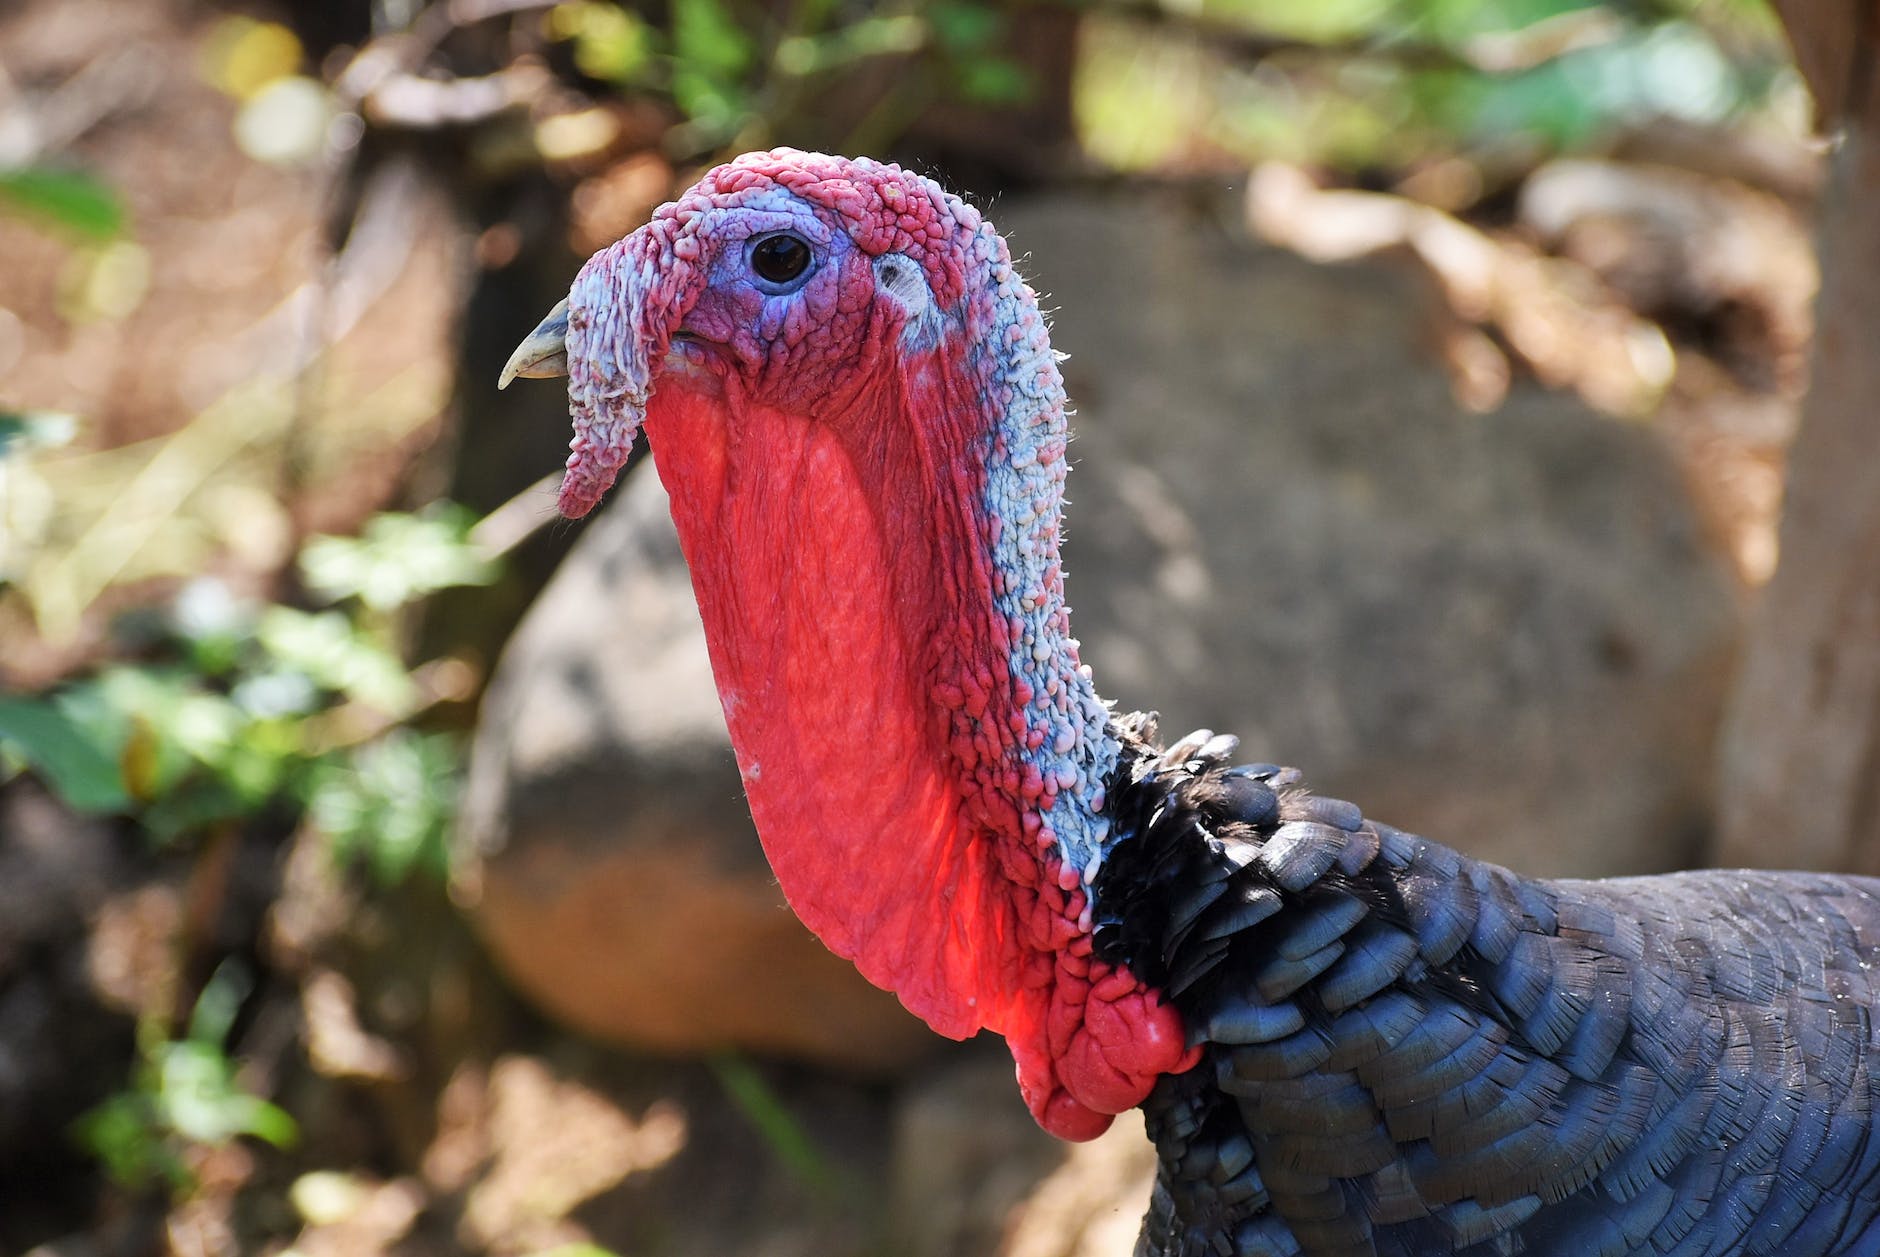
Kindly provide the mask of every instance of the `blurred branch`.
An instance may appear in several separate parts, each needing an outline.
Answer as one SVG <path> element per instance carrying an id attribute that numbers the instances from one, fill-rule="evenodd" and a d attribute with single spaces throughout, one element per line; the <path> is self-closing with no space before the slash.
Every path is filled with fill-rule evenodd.
<path id="1" fill-rule="evenodd" d="M 480 78 L 419 79 L 417 72 L 452 32 L 492 18 L 554 7 L 555 0 L 445 0 L 425 6 L 405 30 L 375 37 L 364 44 L 333 81 L 332 89 L 344 107 L 357 109 L 383 92 L 392 96 L 390 101 L 371 100 L 371 116 L 398 125 L 419 126 L 478 121 L 528 97 L 544 83 L 540 68 L 516 65 Z M 513 77 L 526 73 L 534 76 L 525 81 Z M 516 95 L 526 85 L 532 91 Z"/>
<path id="2" fill-rule="evenodd" d="M 558 469 L 541 477 L 482 518 L 471 530 L 468 539 L 479 554 L 493 561 L 513 550 L 542 528 L 561 518 L 555 508 L 555 498 L 563 472 Z"/>
<path id="3" fill-rule="evenodd" d="M 1634 416 L 1649 413 L 1672 379 L 1676 361 L 1660 328 L 1626 308 L 1567 260 L 1546 257 L 1526 241 L 1494 236 L 1437 209 L 1394 194 L 1319 189 L 1302 169 L 1271 161 L 1252 172 L 1247 191 L 1249 222 L 1257 235 L 1316 261 L 1332 262 L 1385 253 L 1405 254 L 1431 278 L 1442 302 L 1432 327 L 1459 403 L 1480 413 L 1500 406 L 1512 379 L 1506 355 L 1515 355 L 1547 387 L 1571 387 L 1591 406 L 1611 414 Z"/>
<path id="4" fill-rule="evenodd" d="M 61 152 L 112 115 L 140 106 L 156 89 L 162 75 L 143 49 L 132 47 L 94 58 L 56 87 L 37 97 L 24 92 L 0 64 L 0 168 L 23 166 L 47 154 Z"/>
<path id="5" fill-rule="evenodd" d="M 520 63 L 484 76 L 441 79 L 400 72 L 388 76 L 371 88 L 362 103 L 365 116 L 376 125 L 417 130 L 476 124 L 539 98 L 553 80 L 548 71 L 535 63 Z"/>
<path id="6" fill-rule="evenodd" d="M 422 188 L 422 177 L 410 163 L 401 161 L 380 168 L 368 181 L 342 247 L 332 261 L 330 278 L 303 283 L 231 348 L 234 357 L 242 359 L 249 375 L 295 376 L 311 367 L 327 346 L 348 334 L 397 279 L 416 241 Z M 316 328 L 315 344 L 305 343 L 295 332 L 310 325 Z"/>
<path id="7" fill-rule="evenodd" d="M 1798 143 L 1790 137 L 1739 128 L 1700 125 L 1673 118 L 1656 117 L 1647 124 L 1628 126 L 1613 139 L 1612 156 L 1618 160 L 1641 164 L 1668 166 L 1765 190 L 1801 207 L 1811 204 L 1818 195 L 1826 172 L 1821 146 Z"/>

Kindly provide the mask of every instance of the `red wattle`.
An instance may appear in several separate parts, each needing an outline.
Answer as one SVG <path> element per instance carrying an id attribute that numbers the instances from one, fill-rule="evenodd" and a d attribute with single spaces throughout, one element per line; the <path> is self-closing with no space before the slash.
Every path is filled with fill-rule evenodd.
<path id="1" fill-rule="evenodd" d="M 1036 844 L 1040 813 L 1054 797 L 1029 763 L 1020 772 L 1006 754 L 1015 706 L 1011 681 L 987 661 L 968 659 L 937 678 L 916 671 L 920 641 L 981 641 L 956 601 L 935 597 L 934 563 L 979 606 L 990 576 L 972 569 L 969 548 L 934 551 L 904 529 L 926 526 L 940 508 L 902 513 L 883 483 L 862 480 L 864 463 L 846 457 L 843 429 L 747 404 L 731 426 L 714 398 L 671 386 L 654 397 L 648 427 L 681 526 L 753 815 L 786 895 L 817 934 L 941 1033 L 964 1038 L 984 1026 L 1007 1036 L 1030 1111 L 1047 1131 L 1073 1141 L 1092 1138 L 1149 1093 L 1157 1077 L 1194 1065 L 1177 1012 L 1131 973 L 1092 957 L 1090 935 L 1079 927 L 1086 893 L 1052 848 Z M 786 499 L 732 492 L 753 459 L 789 466 L 803 496 Z M 874 431 L 905 432 L 900 403 L 884 399 Z M 919 483 L 918 455 L 909 454 L 887 484 Z M 873 678 L 863 690 L 829 684 L 832 675 Z M 840 791 L 807 791 L 805 781 L 841 782 Z M 735 565 L 745 569 L 741 581 L 709 578 Z"/>
<path id="2" fill-rule="evenodd" d="M 1033 1116 L 1048 1132 L 1073 1142 L 1094 1138 L 1108 1128 L 1112 1116 L 1141 1104 L 1162 1074 L 1185 1072 L 1199 1061 L 1199 1049 L 1188 1046 L 1179 1013 L 1126 969 L 1091 960 L 1086 974 L 1077 972 L 1078 956 L 1060 952 L 1054 981 L 1037 992 L 1040 1006 L 1005 1030 L 1016 1060 L 1021 1091 Z"/>

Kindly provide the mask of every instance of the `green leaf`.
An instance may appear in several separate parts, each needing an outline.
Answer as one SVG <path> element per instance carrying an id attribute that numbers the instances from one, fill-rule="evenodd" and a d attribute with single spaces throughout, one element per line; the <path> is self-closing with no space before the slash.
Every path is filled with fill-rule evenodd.
<path id="1" fill-rule="evenodd" d="M 347 760 L 323 765 L 315 775 L 307 812 L 314 825 L 329 837 L 337 864 L 362 863 L 381 887 L 395 886 L 419 870 L 441 881 L 448 872 L 448 838 L 458 792 L 461 752 L 456 740 L 448 735 L 422 735 L 401 728 L 353 753 Z"/>
<path id="2" fill-rule="evenodd" d="M 733 78 L 749 68 L 754 54 L 754 43 L 719 0 L 675 0 L 673 18 L 674 52 L 680 61 L 719 78 Z"/>
<path id="3" fill-rule="evenodd" d="M 474 518 L 463 508 L 448 504 L 420 514 L 384 513 L 371 518 L 358 538 L 323 536 L 312 538 L 301 551 L 300 566 L 310 588 L 331 600 L 355 597 L 376 611 L 392 610 L 430 592 L 449 587 L 487 584 L 495 578 L 496 568 L 467 541 Z"/>
<path id="4" fill-rule="evenodd" d="M 285 1148 L 299 1139 L 298 1123 L 284 1110 L 245 1089 L 235 1063 L 227 1053 L 227 1041 L 242 1002 L 252 988 L 253 977 L 239 960 L 225 960 L 210 978 L 191 1015 L 187 1037 L 173 1040 L 159 1018 L 140 1019 L 137 1036 L 139 1057 L 127 1088 L 90 1110 L 74 1124 L 73 1135 L 102 1162 L 113 1180 L 138 1189 L 160 1172 L 167 1180 L 178 1198 L 195 1188 L 187 1158 L 189 1144 L 218 1146 L 243 1135 Z"/>
<path id="5" fill-rule="evenodd" d="M 150 1057 L 154 1079 L 154 1100 L 159 1117 L 171 1130 L 197 1143 L 218 1144 L 245 1134 L 284 1148 L 298 1137 L 296 1123 L 282 1110 L 242 1089 L 234 1062 L 226 1055 L 225 1044 L 244 1000 L 253 989 L 253 977 L 237 959 L 224 960 L 207 982 L 192 1011 L 186 1038 L 157 1045 Z"/>
<path id="6" fill-rule="evenodd" d="M 309 613 L 278 606 L 267 609 L 258 622 L 257 639 L 279 665 L 301 673 L 320 686 L 343 694 L 389 715 L 401 715 L 416 701 L 417 689 L 399 658 L 372 642 L 340 611 Z"/>
<path id="7" fill-rule="evenodd" d="M 230 958 L 219 965 L 203 988 L 192 1011 L 187 1032 L 188 1040 L 218 1049 L 230 1033 L 242 1004 L 253 990 L 254 982 L 244 965 Z"/>
<path id="8" fill-rule="evenodd" d="M 805 1186 L 824 1194 L 834 1191 L 839 1184 L 829 1162 L 760 1073 L 745 1057 L 727 1052 L 711 1059 L 712 1068 L 726 1093 L 779 1160 Z"/>
<path id="9" fill-rule="evenodd" d="M 674 100 L 690 119 L 713 133 L 727 134 L 735 128 L 747 110 L 746 95 L 736 84 L 726 84 L 693 68 L 681 65 L 675 68 L 673 79 Z"/>
<path id="10" fill-rule="evenodd" d="M 643 76 L 655 50 L 654 34 L 641 17 L 616 5 L 595 0 L 576 0 L 556 6 L 551 15 L 551 27 L 557 35 L 574 40 L 574 60 L 578 69 L 589 76 L 618 83 L 631 83 Z"/>
<path id="11" fill-rule="evenodd" d="M 132 804 L 123 781 L 115 746 L 101 739 L 96 729 L 88 727 L 53 702 L 29 699 L 0 699 L 0 744 L 19 756 L 67 805 L 80 812 L 108 813 L 126 811 Z"/>
<path id="12" fill-rule="evenodd" d="M 298 722 L 275 715 L 257 715 L 223 695 L 206 688 L 199 677 L 183 669 L 119 666 L 72 686 L 50 700 L 10 702 L 0 706 L 0 735 L 22 760 L 39 768 L 46 755 L 38 747 L 48 718 L 36 710 L 43 707 L 69 735 L 58 746 L 71 741 L 88 748 L 92 772 L 102 774 L 109 765 L 111 788 L 103 797 L 72 805 L 97 810 L 135 812 L 146 835 L 160 844 L 192 834 L 213 823 L 254 813 L 282 795 L 308 761 Z M 36 709 L 25 718 L 18 737 L 13 736 L 20 706 Z M 40 768 L 70 802 L 69 790 L 56 784 L 53 768 Z"/>
<path id="13" fill-rule="evenodd" d="M 964 63 L 960 68 L 960 91 L 971 102 L 989 105 L 1007 105 L 1023 103 L 1032 95 L 1033 82 L 1030 70 L 1017 62 L 1003 57 L 982 57 Z"/>
<path id="14" fill-rule="evenodd" d="M 960 0 L 949 0 L 929 6 L 926 16 L 938 41 L 945 50 L 956 55 L 975 51 L 986 46 L 999 34 L 1003 20 L 999 12 L 987 4 Z"/>
<path id="15" fill-rule="evenodd" d="M 107 242 L 117 237 L 124 230 L 125 212 L 117 195 L 99 180 L 82 172 L 39 166 L 0 171 L 0 200 L 27 214 L 94 241 Z"/>
<path id="16" fill-rule="evenodd" d="M 742 79 L 755 57 L 755 44 L 718 0 L 676 0 L 673 15 L 673 91 L 675 103 L 693 120 L 709 130 L 726 132 L 735 127 L 748 111 L 750 94 Z"/>
<path id="17" fill-rule="evenodd" d="M 121 1185 L 135 1190 L 142 1187 L 158 1173 L 179 1184 L 188 1181 L 187 1171 L 178 1158 L 166 1147 L 150 1097 L 139 1091 L 124 1091 L 110 1097 L 82 1115 L 71 1128 L 74 1138 L 102 1163 L 109 1178 Z"/>
<path id="18" fill-rule="evenodd" d="M 242 1134 L 256 1137 L 282 1148 L 297 1139 L 297 1127 L 292 1117 L 278 1107 L 240 1089 L 233 1064 L 218 1045 L 186 1040 L 164 1044 L 156 1054 L 158 1081 L 157 1103 L 160 1117 L 168 1127 L 189 1140 L 216 1145 Z"/>
<path id="19" fill-rule="evenodd" d="M 198 764 L 217 771 L 245 736 L 248 722 L 244 713 L 225 696 L 205 690 L 197 678 L 181 670 L 120 666 L 109 669 L 90 685 L 76 687 L 62 698 L 66 710 L 101 731 L 120 730 L 120 768 L 138 754 L 137 771 L 126 771 L 127 787 L 142 799 L 159 798 L 174 788 Z"/>
<path id="20" fill-rule="evenodd" d="M 52 411 L 0 411 L 0 461 L 14 454 L 37 449 L 59 448 L 69 444 L 77 430 L 77 418 L 71 414 Z"/>

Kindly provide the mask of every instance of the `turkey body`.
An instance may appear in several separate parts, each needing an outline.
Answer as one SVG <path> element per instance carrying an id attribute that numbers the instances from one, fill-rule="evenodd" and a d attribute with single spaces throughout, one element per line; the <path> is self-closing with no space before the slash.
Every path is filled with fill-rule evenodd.
<path id="1" fill-rule="evenodd" d="M 1871 1136 L 1876 1105 L 1875 964 L 1880 958 L 1880 881 L 1858 877 L 1718 871 L 1603 881 L 1534 881 L 1364 818 L 1353 805 L 1312 796 L 1292 769 L 1231 765 L 1232 741 L 1194 734 L 1162 753 L 1145 743 L 1146 722 L 1134 717 L 1111 796 L 1122 838 L 1096 884 L 1095 947 L 1166 990 L 1204 1051 L 1198 1068 L 1162 1079 L 1143 1106 L 1161 1165 L 1138 1256 L 1410 1254 L 1782 1254 L 1787 1257 L 1880 1253 L 1880 1140 Z"/>
<path id="2" fill-rule="evenodd" d="M 929 179 L 880 162 L 777 149 L 718 166 L 641 228 L 588 260 L 563 303 L 524 341 L 502 376 L 567 373 L 574 434 L 559 505 L 576 517 L 600 501 L 644 427 L 669 493 L 753 818 L 784 893 L 810 929 L 943 1035 L 998 1031 L 1011 1047 L 1022 1098 L 1046 1131 L 1089 1140 L 1129 1107 L 1144 1107 L 1161 1166 L 1139 1248 L 1144 1257 L 1880 1256 L 1874 966 L 1880 947 L 1880 881 L 1821 875 L 1715 872 L 1602 882 L 1528 880 L 1365 818 L 1353 805 L 1312 795 L 1292 769 L 1232 765 L 1233 739 L 1193 735 L 1160 752 L 1150 719 L 1112 717 L 1071 633 L 1059 541 L 1069 437 L 1067 399 L 1042 312 L 992 225 Z"/>

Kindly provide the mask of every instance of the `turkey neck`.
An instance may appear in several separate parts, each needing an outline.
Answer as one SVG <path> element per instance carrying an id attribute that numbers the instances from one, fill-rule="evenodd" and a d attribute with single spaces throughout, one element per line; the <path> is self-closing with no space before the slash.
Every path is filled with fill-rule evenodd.
<path id="1" fill-rule="evenodd" d="M 730 372 L 710 382 L 685 372 L 661 382 L 646 423 L 690 565 L 723 705 L 759 833 L 789 901 L 817 935 L 941 1032 L 961 1038 L 987 1026 L 1009 1037 L 1033 1114 L 1061 1135 L 1092 1136 L 1186 1054 L 1174 1015 L 1130 977 L 1090 958 L 1088 890 L 1110 842 L 1102 783 L 1116 768 L 1120 743 L 1070 634 L 1058 543 L 1067 441 L 1064 391 L 1041 317 L 990 227 L 975 237 L 981 282 L 968 284 L 953 334 L 897 321 L 888 303 L 864 343 L 856 383 L 807 416 L 754 402 Z M 1107 1035 L 1085 1033 L 1091 990 L 1101 987 L 1100 1002 L 1119 1013 Z"/>
<path id="2" fill-rule="evenodd" d="M 870 338 L 871 369 L 814 416 L 794 415 L 743 396 L 735 373 L 708 383 L 690 375 L 661 382 L 646 422 L 694 576 L 719 688 L 761 836 L 794 905 L 831 945 L 865 965 L 891 952 L 894 911 L 915 878 L 965 881 L 948 898 L 989 879 L 1062 899 L 1057 915 L 1079 918 L 1086 871 L 1093 876 L 1108 836 L 1101 784 L 1117 762 L 1118 744 L 1070 633 L 1058 544 L 1066 444 L 1064 394 L 1041 320 L 995 283 L 967 304 L 978 335 L 922 346 L 890 322 Z M 1040 914 L 984 905 L 1012 921 L 978 922 L 990 937 L 1016 930 L 1047 951 L 1064 941 Z M 976 1030 L 963 1011 L 953 1032 Z M 815 885 L 794 886 L 798 864 Z"/>

